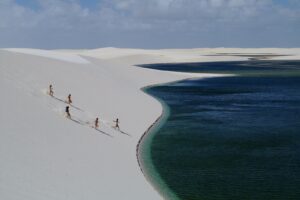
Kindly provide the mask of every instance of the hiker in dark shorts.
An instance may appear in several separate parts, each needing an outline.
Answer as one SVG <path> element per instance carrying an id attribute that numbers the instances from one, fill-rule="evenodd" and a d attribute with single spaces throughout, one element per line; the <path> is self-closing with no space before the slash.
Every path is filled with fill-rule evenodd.
<path id="1" fill-rule="evenodd" d="M 114 128 L 120 130 L 119 123 L 119 119 L 118 118 L 114 121 L 115 123 L 115 124 Z"/>
<path id="2" fill-rule="evenodd" d="M 95 129 L 99 128 L 99 121 L 98 116 L 95 121 Z"/>
<path id="3" fill-rule="evenodd" d="M 49 88 L 49 95 L 53 97 L 54 93 L 52 85 L 50 83 Z"/>
<path id="4" fill-rule="evenodd" d="M 67 99 L 67 103 L 70 104 L 72 103 L 71 94 L 69 94 Z"/>
<path id="5" fill-rule="evenodd" d="M 68 118 L 72 118 L 71 117 L 69 109 L 69 106 L 66 106 L 65 110 L 66 114 L 67 119 Z"/>

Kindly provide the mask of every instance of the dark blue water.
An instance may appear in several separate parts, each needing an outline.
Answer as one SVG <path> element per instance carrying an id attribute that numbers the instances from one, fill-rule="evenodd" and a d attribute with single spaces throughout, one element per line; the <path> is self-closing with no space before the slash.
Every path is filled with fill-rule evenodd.
<path id="1" fill-rule="evenodd" d="M 232 73 L 239 71 L 240 76 L 184 81 L 172 84 L 151 88 L 147 92 L 163 100 L 170 108 L 171 114 L 167 121 L 155 135 L 151 144 L 151 158 L 156 170 L 170 189 L 182 200 L 216 200 L 220 199 L 237 200 L 247 199 L 252 200 L 273 200 L 300 199 L 300 78 L 299 74 L 300 62 L 284 61 L 286 62 L 273 62 L 277 69 L 273 70 L 271 65 L 261 73 L 259 66 L 264 65 L 264 62 L 228 62 L 223 66 L 219 63 L 209 63 L 210 70 L 214 72 L 214 65 L 219 72 L 223 70 Z M 176 71 L 188 71 L 185 64 L 181 64 Z M 193 70 L 200 71 L 203 64 L 199 66 L 193 66 Z M 156 68 L 166 69 L 166 65 L 156 65 Z M 284 73 L 280 74 L 281 69 Z M 243 68 L 247 64 L 247 68 Z"/>
<path id="2" fill-rule="evenodd" d="M 167 64 L 169 63 L 163 64 L 150 64 L 140 65 L 140 67 L 163 70 L 166 71 L 187 72 L 204 73 L 221 73 L 228 74 L 226 73 L 243 74 L 252 75 L 253 73 L 256 75 L 260 74 L 265 75 L 285 75 L 286 72 L 290 76 L 299 75 L 299 61 L 237 61 L 235 62 L 218 62 L 196 63 L 183 63 Z"/>

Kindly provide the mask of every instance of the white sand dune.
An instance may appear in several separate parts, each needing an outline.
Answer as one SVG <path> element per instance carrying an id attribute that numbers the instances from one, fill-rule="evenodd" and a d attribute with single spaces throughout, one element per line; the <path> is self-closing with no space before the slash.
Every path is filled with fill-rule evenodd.
<path id="1" fill-rule="evenodd" d="M 49 51 L 37 49 L 30 49 L 12 48 L 6 48 L 8 49 L 3 49 L 5 50 L 17 53 L 29 54 L 32 55 L 44 57 L 53 59 L 65 61 L 75 63 L 84 64 L 88 64 L 89 62 L 81 57 L 75 54 L 64 53 L 62 52 Z"/>
<path id="2" fill-rule="evenodd" d="M 44 200 L 121 199 L 133 199 L 153 200 L 162 198 L 145 179 L 138 165 L 136 154 L 136 146 L 143 133 L 161 114 L 162 108 L 159 102 L 141 91 L 141 87 L 195 77 L 203 78 L 218 76 L 211 74 L 195 74 L 166 72 L 135 67 L 134 64 L 140 64 L 166 62 L 188 62 L 234 60 L 244 60 L 248 58 L 235 56 L 210 56 L 219 53 L 268 53 L 289 55 L 289 59 L 300 59 L 300 49 L 203 49 L 181 50 L 148 50 L 106 48 L 93 50 L 61 50 L 51 51 L 31 49 L 0 49 L 0 83 L 1 97 L 0 110 L 0 199 L 27 200 Z M 65 105 L 64 101 L 69 93 L 72 94 L 74 105 L 70 107 L 73 120 L 65 119 L 64 114 Z M 117 116 L 120 120 L 120 126 L 124 134 L 112 128 L 112 122 Z M 101 118 L 100 130 L 95 130 L 91 126 L 96 117 Z M 53 84 L 55 98 L 51 98 L 46 93 L 49 83 Z"/>

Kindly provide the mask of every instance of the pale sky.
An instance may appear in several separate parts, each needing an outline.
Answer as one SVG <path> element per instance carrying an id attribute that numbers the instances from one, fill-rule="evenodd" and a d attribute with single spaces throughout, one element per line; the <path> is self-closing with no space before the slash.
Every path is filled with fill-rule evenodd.
<path id="1" fill-rule="evenodd" d="M 209 47 L 300 47 L 300 0 L 0 0 L 0 48 L 11 47 L 41 48 L 46 49 L 69 48 L 89 48 L 112 47 L 143 48 L 186 48 Z"/>

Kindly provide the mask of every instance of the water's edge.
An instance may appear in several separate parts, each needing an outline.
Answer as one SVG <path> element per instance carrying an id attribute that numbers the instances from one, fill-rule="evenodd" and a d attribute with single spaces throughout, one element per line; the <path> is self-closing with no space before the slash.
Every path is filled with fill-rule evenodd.
<path id="1" fill-rule="evenodd" d="M 140 169 L 148 182 L 152 185 L 155 190 L 165 199 L 176 200 L 180 200 L 173 191 L 171 191 L 164 181 L 160 176 L 158 172 L 153 164 L 151 156 L 151 146 L 152 140 L 154 136 L 160 128 L 164 125 L 168 118 L 170 114 L 170 109 L 168 105 L 164 101 L 159 98 L 151 95 L 146 91 L 154 87 L 162 85 L 169 84 L 171 83 L 166 83 L 164 84 L 158 84 L 145 87 L 141 89 L 142 91 L 156 100 L 161 104 L 163 110 L 161 114 L 149 127 L 143 134 L 138 143 L 136 149 L 136 153 L 137 159 Z M 182 80 L 171 82 L 172 83 L 177 82 Z"/>
<path id="2" fill-rule="evenodd" d="M 174 199 L 179 200 L 180 198 L 176 194 L 175 186 L 173 191 L 168 185 L 172 186 L 172 183 L 167 182 L 160 176 L 160 172 L 156 166 L 154 166 L 154 161 L 156 161 L 156 157 L 153 157 L 151 154 L 158 156 L 161 155 L 159 150 L 157 155 L 156 155 L 156 151 L 152 149 L 155 145 L 154 141 L 158 138 L 159 134 L 158 134 L 162 129 L 168 121 L 168 119 L 172 120 L 173 115 L 170 117 L 170 111 L 175 113 L 176 109 L 170 108 L 167 104 L 168 100 L 164 101 L 155 95 L 152 91 L 152 89 L 161 86 L 165 86 L 174 83 L 179 82 L 184 80 L 179 80 L 170 83 L 166 83 L 162 84 L 153 85 L 140 89 L 145 93 L 153 98 L 161 104 L 162 108 L 160 116 L 151 125 L 144 133 L 140 139 L 138 143 L 137 150 L 137 158 L 140 168 L 146 179 L 159 194 L 165 199 L 172 200 Z M 268 71 L 261 73 L 261 70 L 257 68 L 258 69 L 253 69 L 253 74 L 247 71 L 243 74 L 244 73 L 237 74 L 234 76 L 243 76 L 243 75 L 247 78 L 245 83 L 249 84 L 249 79 L 256 81 L 260 78 L 267 77 L 270 79 L 266 80 L 268 84 L 265 85 L 265 82 L 258 81 L 259 85 L 252 90 L 260 92 L 264 91 L 268 92 L 270 88 L 269 89 L 269 84 L 273 83 L 279 80 L 275 78 L 281 78 L 280 80 L 284 78 L 291 77 L 289 76 L 295 77 L 299 76 L 299 70 L 298 72 L 295 67 L 294 71 L 283 71 L 287 73 L 281 74 L 281 71 L 274 74 L 273 71 Z M 263 197 L 263 195 L 281 197 L 283 193 L 273 193 L 275 194 L 269 192 L 268 188 L 264 192 L 262 188 L 261 190 L 260 197 Z M 279 83 L 284 85 L 276 85 L 271 87 L 275 88 L 279 87 L 279 89 L 287 85 L 285 80 L 284 82 L 278 82 Z M 286 64 L 283 64 L 279 66 L 275 65 L 279 69 L 286 67 L 289 69 L 290 66 Z M 289 189 L 283 190 L 289 195 L 293 195 L 290 197 L 294 197 L 298 193 L 289 193 Z M 276 192 L 276 186 L 283 184 L 277 184 L 269 184 L 271 189 L 271 187 L 275 188 Z M 281 96 L 275 96 L 279 94 L 273 92 L 271 96 L 275 94 L 274 98 L 277 97 L 281 100 Z M 251 180 L 260 180 L 253 175 Z M 289 148 L 282 153 L 290 153 Z M 291 95 L 287 95 L 293 97 L 296 91 L 292 90 L 292 87 L 291 91 L 295 91 Z M 257 188 L 257 185 L 250 184 L 253 188 Z M 262 83 L 265 86 L 263 88 L 259 87 Z M 163 151 L 169 150 L 168 145 Z M 173 167 L 168 166 L 171 168 L 165 168 L 165 172 L 166 171 Z M 235 83 L 235 81 L 227 83 L 231 86 L 230 84 Z M 247 98 L 255 97 L 254 92 L 253 95 Z M 291 181 L 287 182 L 287 186 L 291 182 L 293 179 Z M 179 196 L 184 193 L 177 193 Z M 246 91 L 251 91 L 248 87 Z M 285 96 L 284 101 L 288 101 Z M 294 72 L 296 70 L 298 73 L 294 74 Z M 289 176 L 283 176 L 282 181 L 285 177 Z M 240 194 L 237 193 L 235 197 L 236 197 Z M 169 133 L 173 133 L 172 129 Z M 165 145 L 163 142 L 161 145 Z M 246 167 L 245 170 L 249 170 Z M 181 199 L 187 199 L 186 197 Z M 165 97 L 164 95 L 160 98 Z M 256 193 L 250 193 L 253 194 L 258 194 Z M 253 179 L 253 177 L 256 178 L 257 179 Z M 246 191 L 251 191 L 250 189 Z M 285 154 L 282 157 L 283 159 Z M 279 164 L 278 167 L 281 167 Z M 174 104 L 170 104 L 170 106 L 172 105 Z M 213 192 L 210 194 L 214 194 Z M 243 94 L 243 92 L 240 93 Z M 287 154 L 285 155 L 291 155 Z M 279 168 L 277 169 L 283 169 Z M 245 90 L 240 90 L 243 91 Z M 276 107 L 277 108 L 278 104 Z M 268 180 L 270 179 L 265 179 Z M 279 180 L 281 179 L 276 179 Z"/>
<path id="3" fill-rule="evenodd" d="M 151 144 L 154 136 L 166 122 L 170 115 L 170 108 L 163 100 L 156 96 L 151 95 L 147 91 L 152 88 L 170 84 L 180 82 L 186 80 L 194 79 L 196 77 L 191 77 L 189 78 L 181 79 L 160 84 L 155 84 L 143 87 L 141 91 L 148 95 L 160 103 L 162 108 L 162 112 L 158 118 L 153 122 L 143 134 L 139 140 L 136 149 L 136 155 L 138 164 L 141 171 L 146 179 L 153 188 L 166 200 L 181 200 L 169 187 L 161 177 L 155 167 L 152 161 L 151 154 Z M 223 76 L 234 76 L 233 74 L 227 75 L 224 74 Z M 208 78 L 214 78 L 213 76 Z"/>
<path id="4" fill-rule="evenodd" d="M 155 167 L 152 161 L 151 154 L 151 144 L 154 136 L 159 130 L 166 122 L 169 117 L 170 113 L 170 108 L 163 100 L 156 96 L 151 95 L 147 91 L 152 88 L 179 82 L 196 78 L 199 79 L 199 77 L 191 77 L 189 78 L 181 79 L 160 84 L 155 84 L 143 87 L 141 91 L 148 95 L 160 103 L 162 108 L 162 112 L 158 118 L 153 122 L 143 134 L 139 140 L 136 149 L 136 155 L 138 164 L 141 171 L 146 179 L 155 190 L 166 200 L 181 200 L 167 185 L 161 177 Z M 228 74 L 222 76 L 235 76 L 232 74 L 228 75 Z M 214 77 L 206 77 L 209 78 L 216 78 Z"/>

